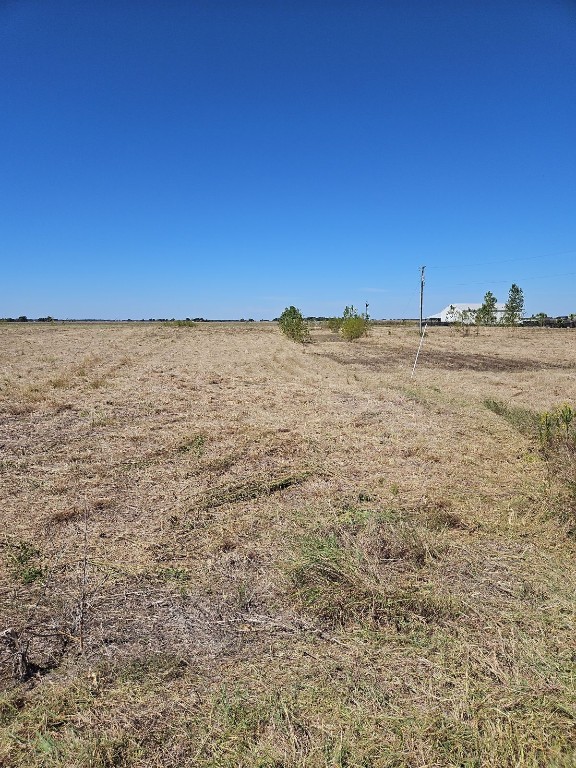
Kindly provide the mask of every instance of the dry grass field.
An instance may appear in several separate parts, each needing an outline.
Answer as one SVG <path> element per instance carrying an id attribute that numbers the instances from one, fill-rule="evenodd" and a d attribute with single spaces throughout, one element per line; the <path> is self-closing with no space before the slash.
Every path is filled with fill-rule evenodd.
<path id="1" fill-rule="evenodd" d="M 9 325 L 0 326 L 0 475 L 2 526 L 0 533 L 0 766 L 24 768 L 85 766 L 319 768 L 576 766 L 575 515 L 568 496 L 522 419 L 576 399 L 576 331 L 540 329 L 486 329 L 466 336 L 445 328 L 430 329 L 414 378 L 410 376 L 419 337 L 413 327 L 375 327 L 370 337 L 350 344 L 320 328 L 312 332 L 313 343 L 302 347 L 282 337 L 275 324 L 205 324 L 182 328 L 155 325 Z M 502 414 L 485 406 L 487 399 L 501 404 Z"/>

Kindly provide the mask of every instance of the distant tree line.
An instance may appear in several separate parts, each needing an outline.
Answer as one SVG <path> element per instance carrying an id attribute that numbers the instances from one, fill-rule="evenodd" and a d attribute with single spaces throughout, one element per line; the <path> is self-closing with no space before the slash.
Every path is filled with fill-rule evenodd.
<path id="1" fill-rule="evenodd" d="M 41 317 L 34 319 L 29 319 L 27 316 L 23 315 L 16 318 L 8 317 L 0 318 L 0 322 L 6 322 L 10 323 L 17 322 L 53 322 L 57 319 L 51 316 Z"/>

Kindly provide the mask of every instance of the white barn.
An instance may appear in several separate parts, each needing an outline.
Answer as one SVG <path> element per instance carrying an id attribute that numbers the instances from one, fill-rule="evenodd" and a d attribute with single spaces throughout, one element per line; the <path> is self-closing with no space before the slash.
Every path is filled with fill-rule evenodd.
<path id="1" fill-rule="evenodd" d="M 429 316 L 429 320 L 445 323 L 460 321 L 470 324 L 474 323 L 474 317 L 476 312 L 482 307 L 482 303 L 452 303 L 436 314 Z M 496 321 L 500 322 L 504 315 L 505 307 L 505 303 L 496 303 Z"/>

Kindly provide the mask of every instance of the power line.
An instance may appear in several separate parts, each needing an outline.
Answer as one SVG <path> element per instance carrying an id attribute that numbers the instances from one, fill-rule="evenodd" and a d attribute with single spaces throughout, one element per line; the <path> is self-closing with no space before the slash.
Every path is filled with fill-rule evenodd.
<path id="1" fill-rule="evenodd" d="M 500 280 L 496 281 L 492 280 L 486 280 L 453 284 L 450 286 L 441 286 L 444 291 L 452 288 L 479 285 L 491 285 L 510 284 L 511 280 Z M 516 278 L 512 281 L 517 283 L 521 282 L 523 283 L 535 280 L 554 279 L 561 277 L 575 276 L 576 272 L 569 272 L 567 273 L 551 274 L 522 278 L 520 279 Z"/>
<path id="2" fill-rule="evenodd" d="M 484 267 L 482 266 L 493 264 L 502 264 L 518 262 L 522 262 L 543 259 L 549 259 L 560 256 L 576 254 L 576 249 L 539 255 L 534 256 L 516 257 L 508 259 L 499 259 L 470 262 L 461 263 L 461 262 L 451 264 L 437 265 L 438 266 L 433 265 L 429 268 L 436 270 L 450 269 L 475 266 Z"/>

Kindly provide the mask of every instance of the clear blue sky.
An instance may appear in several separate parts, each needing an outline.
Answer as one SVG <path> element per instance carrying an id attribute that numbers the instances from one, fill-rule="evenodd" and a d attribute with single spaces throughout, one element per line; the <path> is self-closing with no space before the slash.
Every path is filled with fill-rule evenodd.
<path id="1" fill-rule="evenodd" d="M 369 302 L 373 317 L 415 317 L 418 313 L 419 265 L 427 265 L 425 313 L 434 313 L 450 302 L 480 301 L 489 288 L 503 301 L 513 281 L 524 289 L 527 312 L 576 313 L 576 2 L 553 0 L 197 0 L 0 0 L 0 315 L 131 318 L 201 316 L 271 318 L 293 303 L 306 314 L 338 314 L 346 304 Z"/>

